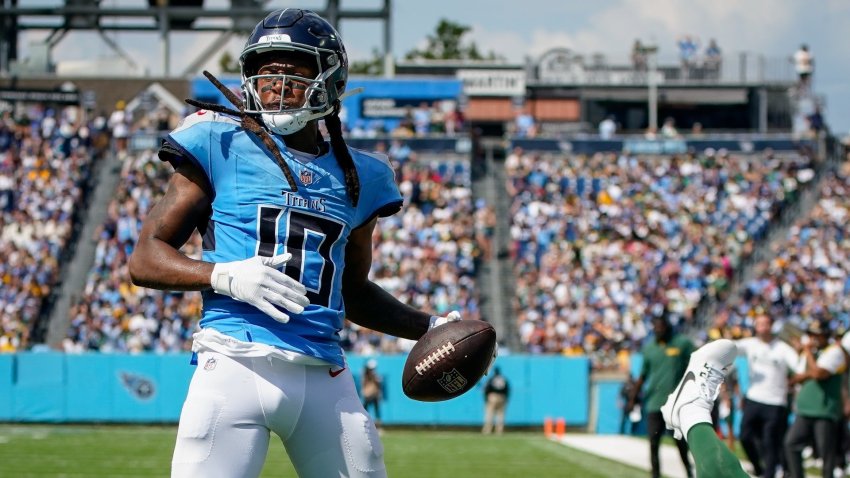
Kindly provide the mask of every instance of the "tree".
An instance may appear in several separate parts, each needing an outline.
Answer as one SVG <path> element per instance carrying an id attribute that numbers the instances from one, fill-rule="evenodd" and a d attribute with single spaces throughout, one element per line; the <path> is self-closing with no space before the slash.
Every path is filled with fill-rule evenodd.
<path id="1" fill-rule="evenodd" d="M 474 41 L 464 45 L 463 36 L 471 30 L 470 26 L 458 24 L 446 19 L 441 19 L 436 28 L 434 34 L 427 37 L 427 47 L 423 50 L 414 49 L 407 53 L 405 58 L 409 60 L 423 59 L 430 60 L 497 60 L 504 58 L 491 51 L 485 56 L 480 53 Z"/>
<path id="2" fill-rule="evenodd" d="M 233 56 L 229 52 L 225 51 L 221 56 L 219 60 L 219 64 L 222 72 L 225 73 L 240 73 L 240 66 Z"/>
<path id="3" fill-rule="evenodd" d="M 384 70 L 384 59 L 382 54 L 377 48 L 373 48 L 372 53 L 372 59 L 350 62 L 349 71 L 351 74 L 355 74 L 371 76 L 379 76 L 383 74 Z"/>

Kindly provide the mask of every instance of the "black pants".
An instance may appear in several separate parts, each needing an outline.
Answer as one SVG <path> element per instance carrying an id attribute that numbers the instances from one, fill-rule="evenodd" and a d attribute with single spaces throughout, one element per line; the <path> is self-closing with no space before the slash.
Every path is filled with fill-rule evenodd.
<path id="1" fill-rule="evenodd" d="M 661 411 L 647 413 L 647 424 L 650 443 L 650 455 L 652 471 L 652 478 L 658 478 L 661 476 L 659 459 L 659 449 L 661 438 L 664 433 L 666 428 Z M 693 477 L 693 472 L 688 455 L 688 446 L 684 439 L 675 441 L 681 458 L 687 472 L 687 477 Z"/>
<path id="2" fill-rule="evenodd" d="M 785 450 L 790 474 L 792 478 L 804 478 L 801 451 L 808 445 L 813 443 L 818 454 L 823 461 L 822 478 L 832 478 L 837 459 L 838 422 L 831 419 L 797 416 L 785 439 Z"/>
<path id="3" fill-rule="evenodd" d="M 755 475 L 760 477 L 773 478 L 777 467 L 780 463 L 783 450 L 783 439 L 787 426 L 787 407 L 776 405 L 769 405 L 745 399 L 743 405 L 743 412 L 741 424 L 741 443 L 748 458 L 753 465 Z"/>

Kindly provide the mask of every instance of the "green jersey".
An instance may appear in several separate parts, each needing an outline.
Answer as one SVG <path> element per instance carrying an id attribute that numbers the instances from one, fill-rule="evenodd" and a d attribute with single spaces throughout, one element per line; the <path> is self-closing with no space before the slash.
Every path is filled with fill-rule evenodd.
<path id="1" fill-rule="evenodd" d="M 667 399 L 668 395 L 674 391 L 685 372 L 691 355 L 695 348 L 692 342 L 684 336 L 676 334 L 666 343 L 653 339 L 642 347 L 643 363 L 641 375 L 646 386 L 645 403 L 647 412 L 658 412 Z"/>
<path id="2" fill-rule="evenodd" d="M 842 414 L 842 404 L 841 389 L 842 375 L 846 368 L 844 355 L 839 346 L 832 345 L 821 352 L 817 358 L 817 366 L 830 372 L 831 376 L 823 380 L 807 380 L 799 390 L 796 403 L 796 413 L 801 416 L 812 418 L 825 418 L 838 421 Z"/>

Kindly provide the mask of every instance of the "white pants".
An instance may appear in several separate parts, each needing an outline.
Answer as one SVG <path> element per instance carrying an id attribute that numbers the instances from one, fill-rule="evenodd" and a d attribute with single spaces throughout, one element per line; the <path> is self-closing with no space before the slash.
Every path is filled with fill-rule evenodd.
<path id="1" fill-rule="evenodd" d="M 181 414 L 172 466 L 172 478 L 257 477 L 262 471 L 269 445 L 270 431 L 280 437 L 299 476 L 303 478 L 355 477 L 362 478 L 386 477 L 382 446 L 375 426 L 359 400 L 350 370 L 346 369 L 336 376 L 330 375 L 331 366 L 305 365 L 267 357 L 231 357 L 207 350 L 199 353 L 198 362 Z"/>

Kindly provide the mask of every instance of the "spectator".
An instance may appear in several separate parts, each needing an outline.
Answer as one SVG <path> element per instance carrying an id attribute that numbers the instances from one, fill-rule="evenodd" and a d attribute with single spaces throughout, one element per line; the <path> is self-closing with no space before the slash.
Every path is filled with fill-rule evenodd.
<path id="1" fill-rule="evenodd" d="M 108 125 L 112 133 L 112 137 L 115 141 L 115 147 L 120 155 L 126 154 L 129 137 L 130 125 L 131 120 L 128 114 L 125 110 L 127 103 L 123 100 L 116 101 L 115 109 L 109 118 Z"/>
<path id="2" fill-rule="evenodd" d="M 626 409 L 632 410 L 636 403 L 637 391 L 647 384 L 645 404 L 647 415 L 652 475 L 653 478 L 660 478 L 659 446 L 666 427 L 660 410 L 670 394 L 674 391 L 685 372 L 691 354 L 695 349 L 693 343 L 683 335 L 675 334 L 665 312 L 652 318 L 654 337 L 644 345 L 642 350 L 643 360 L 643 367 L 640 375 L 636 381 Z M 693 471 L 688 456 L 688 446 L 683 438 L 676 441 L 680 456 L 688 477 L 693 478 Z"/>
<path id="3" fill-rule="evenodd" d="M 376 426 L 380 429 L 381 423 L 380 403 L 384 398 L 384 382 L 382 377 L 377 370 L 377 361 L 374 359 L 369 359 L 365 365 L 361 377 L 361 393 L 364 405 L 364 409 L 371 414 Z"/>
<path id="4" fill-rule="evenodd" d="M 704 53 L 704 62 L 703 64 L 705 72 L 705 78 L 716 80 L 720 78 L 722 59 L 722 53 L 715 39 L 711 39 Z"/>
<path id="5" fill-rule="evenodd" d="M 646 51 L 639 39 L 635 39 L 632 49 L 631 56 L 632 63 L 635 70 L 640 71 L 645 71 L 647 68 L 647 58 Z"/>
<path id="6" fill-rule="evenodd" d="M 741 427 L 741 443 L 748 458 L 753 465 L 753 475 L 765 478 L 773 478 L 779 467 L 783 450 L 782 438 L 787 430 L 788 404 L 788 374 L 796 369 L 799 357 L 793 348 L 775 336 L 773 330 L 774 319 L 768 315 L 762 313 L 754 321 L 756 336 L 736 341 L 739 355 L 747 357 L 750 384 L 743 405 L 743 413 Z"/>
<path id="7" fill-rule="evenodd" d="M 802 92 L 807 92 L 810 90 L 811 82 L 811 77 L 814 71 L 814 58 L 809 51 L 808 45 L 803 43 L 793 56 L 795 70 L 798 76 L 798 89 Z"/>
<path id="8" fill-rule="evenodd" d="M 502 434 L 504 430 L 505 416 L 505 412 L 510 392 L 510 387 L 506 378 L 502 375 L 499 367 L 494 367 L 492 376 L 487 380 L 484 391 L 485 403 L 485 413 L 482 433 L 489 434 L 495 430 L 495 434 Z"/>
<path id="9" fill-rule="evenodd" d="M 609 140 L 613 138 L 616 132 L 617 125 L 612 114 L 603 119 L 600 123 L 598 127 L 600 139 Z"/>
<path id="10" fill-rule="evenodd" d="M 816 105 L 814 110 L 807 118 L 809 129 L 811 136 L 816 138 L 820 136 L 821 132 L 826 130 L 826 126 L 822 115 L 820 106 Z"/>
<path id="11" fill-rule="evenodd" d="M 822 461 L 822 478 L 832 478 L 837 461 L 838 424 L 842 413 L 842 378 L 847 366 L 844 352 L 839 345 L 829 345 L 829 330 L 826 321 L 813 320 L 807 330 L 808 343 L 803 344 L 803 355 L 798 372 L 788 382 L 792 385 L 802 384 L 797 394 L 795 411 L 796 417 L 785 438 L 785 452 L 791 478 L 805 478 L 801 455 L 802 449 L 808 445 L 813 445 Z"/>
<path id="12" fill-rule="evenodd" d="M 674 139 L 680 137 L 679 133 L 675 126 L 675 120 L 671 117 L 667 117 L 664 122 L 661 129 L 661 134 L 663 138 L 670 139 Z"/>
<path id="13" fill-rule="evenodd" d="M 696 64 L 698 51 L 699 51 L 699 41 L 696 37 L 689 35 L 682 35 L 677 41 L 677 45 L 679 49 L 679 54 L 681 65 L 681 78 L 686 80 L 690 78 L 692 71 Z"/>
<path id="14" fill-rule="evenodd" d="M 514 125 L 517 137 L 526 137 L 531 138 L 537 135 L 535 120 L 530 111 L 529 107 L 526 105 L 515 112 L 515 118 Z"/>
<path id="15" fill-rule="evenodd" d="M 430 131 L 432 119 L 432 112 L 427 102 L 422 101 L 416 109 L 413 110 L 412 117 L 416 136 L 421 137 L 428 135 Z"/>

